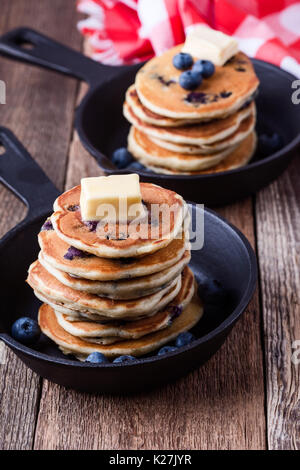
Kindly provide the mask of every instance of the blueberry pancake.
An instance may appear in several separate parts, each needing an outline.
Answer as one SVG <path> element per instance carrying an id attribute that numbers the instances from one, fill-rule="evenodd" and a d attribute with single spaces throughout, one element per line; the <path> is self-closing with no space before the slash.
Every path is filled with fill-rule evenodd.
<path id="1" fill-rule="evenodd" d="M 67 332 L 84 340 L 99 343 L 98 341 L 107 338 L 111 343 L 119 341 L 122 339 L 140 338 L 148 334 L 168 327 L 176 316 L 181 313 L 190 301 L 194 293 L 194 282 L 191 272 L 188 268 L 183 271 L 181 289 L 172 302 L 167 307 L 151 316 L 130 322 L 122 321 L 113 321 L 106 323 L 87 321 L 82 318 L 77 321 L 70 321 L 67 315 L 56 311 L 55 312 L 58 322 Z"/>
<path id="2" fill-rule="evenodd" d="M 179 127 L 165 128 L 152 125 L 144 122 L 136 116 L 130 107 L 125 102 L 123 110 L 124 115 L 131 124 L 149 137 L 152 137 L 178 144 L 184 144 L 197 145 L 199 146 L 213 144 L 234 134 L 245 120 L 251 116 L 253 122 L 254 110 L 254 103 L 223 119 L 215 119 L 209 122 L 193 124 Z"/>
<path id="3" fill-rule="evenodd" d="M 156 165 L 165 168 L 182 172 L 186 172 L 197 171 L 213 167 L 217 165 L 229 155 L 233 151 L 235 147 L 228 147 L 220 152 L 206 155 L 198 155 L 179 153 L 160 147 L 155 143 L 149 139 L 147 135 L 132 127 L 130 130 L 128 138 L 128 147 L 130 151 L 135 157 L 139 161 L 145 166 Z"/>
<path id="4" fill-rule="evenodd" d="M 82 180 L 82 189 L 78 186 L 62 194 L 54 203 L 54 214 L 45 221 L 38 236 L 38 240 L 41 250 L 37 260 L 29 267 L 27 281 L 36 296 L 43 304 L 39 311 L 39 323 L 42 331 L 59 346 L 64 354 L 74 354 L 79 360 L 85 360 L 90 353 L 98 351 L 109 357 L 125 354 L 141 355 L 157 348 L 176 337 L 179 333 L 192 328 L 202 315 L 202 304 L 194 294 L 196 285 L 192 271 L 187 267 L 191 257 L 189 237 L 190 213 L 184 200 L 176 193 L 151 184 L 140 183 L 137 175 L 119 175 L 113 178 L 102 177 Z M 89 220 L 97 217 L 99 204 L 111 203 L 120 208 L 117 202 L 122 198 L 142 204 L 147 208 L 145 216 L 140 217 L 140 224 L 146 227 L 146 237 L 134 238 L 121 236 L 121 223 L 117 223 L 119 236 L 99 238 L 97 225 L 102 223 Z M 128 211 L 122 225 L 130 225 L 130 215 Z M 157 212 L 149 210 L 156 204 Z M 152 228 L 159 237 L 153 238 Z M 90 192 L 85 193 L 90 184 Z M 107 221 L 102 224 L 106 229 Z"/>
<path id="5" fill-rule="evenodd" d="M 167 127 L 173 127 L 184 126 L 188 124 L 193 124 L 200 121 L 204 122 L 206 120 L 197 119 L 193 119 L 189 121 L 188 119 L 176 119 L 160 115 L 146 108 L 141 102 L 138 96 L 136 89 L 135 84 L 132 84 L 128 89 L 126 93 L 125 102 L 132 110 L 135 115 L 141 120 L 146 123 L 152 124 L 156 126 Z"/>
<path id="6" fill-rule="evenodd" d="M 36 261 L 30 266 L 27 281 L 32 288 L 41 293 L 52 302 L 62 304 L 76 311 L 90 313 L 111 318 L 125 318 L 141 316 L 156 312 L 172 301 L 179 291 L 181 284 L 181 274 L 158 292 L 138 299 L 130 300 L 115 300 L 76 290 L 64 285 L 53 276 L 41 265 L 39 261 Z"/>
<path id="7" fill-rule="evenodd" d="M 43 258 L 47 263 L 55 268 L 71 275 L 90 280 L 101 281 L 113 281 L 131 278 L 136 278 L 153 274 L 169 268 L 178 262 L 183 257 L 185 250 L 189 250 L 189 242 L 183 234 L 173 240 L 170 244 L 158 251 L 142 257 L 134 258 L 103 258 L 88 254 L 78 252 L 76 256 L 68 256 L 70 245 L 56 235 L 50 224 L 49 229 L 40 231 L 38 239 Z"/>
<path id="8" fill-rule="evenodd" d="M 251 159 L 254 153 L 256 148 L 257 138 L 255 132 L 252 132 L 249 136 L 238 145 L 225 159 L 214 167 L 208 169 L 196 172 L 182 172 L 177 170 L 173 170 L 164 167 L 152 165 L 147 165 L 148 168 L 155 172 L 165 174 L 188 174 L 192 175 L 213 173 L 229 171 L 246 165 Z"/>
<path id="9" fill-rule="evenodd" d="M 83 361 L 91 353 L 97 351 L 102 353 L 109 357 L 115 357 L 121 355 L 128 355 L 140 356 L 150 352 L 171 341 L 177 337 L 179 333 L 189 330 L 198 322 L 202 315 L 203 311 L 201 302 L 195 294 L 194 296 L 184 309 L 175 316 L 173 316 L 173 321 L 164 328 L 138 338 L 122 340 L 116 343 L 103 345 L 91 343 L 67 332 L 59 323 L 53 309 L 48 304 L 43 304 L 39 311 L 39 322 L 41 329 L 45 335 L 52 339 L 62 350 L 66 354 L 73 354 Z M 189 283 L 189 293 L 194 290 L 193 283 Z M 192 282 L 193 276 L 189 270 L 189 278 Z"/>
<path id="10" fill-rule="evenodd" d="M 161 271 L 150 275 L 131 279 L 127 279 L 115 281 L 96 281 L 72 276 L 65 272 L 55 268 L 47 263 L 42 252 L 39 253 L 39 261 L 45 269 L 59 281 L 63 284 L 76 290 L 114 299 L 134 299 L 150 295 L 159 291 L 165 286 L 178 277 L 190 260 L 191 256 L 189 250 L 186 250 L 180 260 L 172 266 Z"/>
<path id="11" fill-rule="evenodd" d="M 250 60 L 245 54 L 239 52 L 224 65 L 215 67 L 215 73 L 210 77 L 203 80 L 202 84 L 192 91 L 188 91 L 180 86 L 178 81 L 181 71 L 174 67 L 172 60 L 174 56 L 180 52 L 183 45 L 179 45 L 169 50 L 163 54 L 148 61 L 137 73 L 135 84 L 139 99 L 146 108 L 157 114 L 175 119 L 212 119 L 233 113 L 242 107 L 253 95 L 257 88 L 259 83 Z"/>
<path id="12" fill-rule="evenodd" d="M 135 115 L 141 120 L 146 123 L 152 124 L 156 126 L 167 127 L 176 127 L 187 124 L 187 119 L 175 119 L 166 117 L 159 115 L 148 109 L 142 104 L 139 98 L 134 84 L 127 89 L 125 99 L 125 104 L 129 106 L 132 110 Z"/>
<path id="13" fill-rule="evenodd" d="M 201 146 L 195 145 L 191 145 L 176 143 L 168 141 L 155 138 L 148 135 L 149 139 L 151 140 L 160 147 L 168 149 L 178 153 L 187 153 L 193 155 L 206 155 L 206 156 L 220 152 L 239 143 L 244 139 L 254 130 L 256 121 L 255 114 L 251 114 L 251 115 L 244 119 L 241 123 L 236 131 L 232 134 L 224 139 L 208 144 L 202 144 Z"/>
<path id="14" fill-rule="evenodd" d="M 136 236 L 136 227 L 130 232 L 130 223 L 114 223 L 114 233 L 110 233 L 108 225 L 104 227 L 94 222 L 82 222 L 80 210 L 70 210 L 70 208 L 79 207 L 81 186 L 77 186 L 59 196 L 54 204 L 54 213 L 51 217 L 52 224 L 58 236 L 70 245 L 83 251 L 100 257 L 117 258 L 137 257 L 152 253 L 165 247 L 181 232 L 184 219 L 187 211 L 187 207 L 182 198 L 177 193 L 149 183 L 140 183 L 143 202 L 147 212 L 145 218 L 140 222 L 139 229 L 140 236 Z M 159 204 L 162 209 L 159 219 L 153 219 L 151 212 L 152 204 Z"/>

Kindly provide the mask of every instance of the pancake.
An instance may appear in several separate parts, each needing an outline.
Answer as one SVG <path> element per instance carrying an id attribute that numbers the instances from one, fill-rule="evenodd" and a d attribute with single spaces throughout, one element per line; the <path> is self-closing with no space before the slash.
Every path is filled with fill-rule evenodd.
<path id="1" fill-rule="evenodd" d="M 61 327 L 65 329 L 68 333 L 86 340 L 91 339 L 99 339 L 108 338 L 109 341 L 114 342 L 120 341 L 120 338 L 127 339 L 134 338 L 138 338 L 170 326 L 173 319 L 187 306 L 194 294 L 194 277 L 191 270 L 187 269 L 183 275 L 181 289 L 173 301 L 163 310 L 149 317 L 129 322 L 114 321 L 104 324 L 93 322 L 82 321 L 70 322 L 65 314 L 55 311 L 57 320 Z"/>
<path id="2" fill-rule="evenodd" d="M 58 236 L 70 245 L 85 252 L 101 257 L 113 258 L 134 257 L 141 256 L 152 253 L 166 246 L 181 232 L 183 221 L 187 211 L 187 207 L 181 196 L 174 192 L 149 183 L 140 183 L 143 202 L 147 210 L 147 215 L 137 226 L 132 223 L 118 223 L 104 226 L 100 223 L 82 222 L 80 210 L 74 210 L 74 207 L 79 207 L 80 193 L 80 185 L 60 195 L 54 203 L 54 213 L 51 217 L 51 221 Z M 151 214 L 151 207 L 159 207 L 161 211 L 160 215 Z"/>
<path id="3" fill-rule="evenodd" d="M 136 89 L 135 84 L 133 84 L 127 89 L 125 101 L 132 110 L 135 115 L 145 123 L 152 124 L 156 126 L 165 127 L 174 127 L 185 126 L 188 124 L 194 124 L 197 122 L 206 122 L 212 119 L 199 116 L 199 118 L 189 119 L 176 119 L 160 115 L 152 111 L 144 106 L 141 102 L 138 96 Z M 230 113 L 225 114 L 220 117 L 223 118 L 227 117 Z"/>
<path id="4" fill-rule="evenodd" d="M 244 119 L 241 123 L 238 128 L 235 132 L 224 139 L 218 141 L 213 143 L 207 144 L 203 144 L 200 146 L 195 145 L 179 144 L 172 142 L 155 138 L 148 135 L 151 141 L 160 147 L 165 148 L 174 152 L 185 153 L 195 155 L 200 155 L 202 154 L 207 155 L 214 154 L 220 152 L 229 147 L 232 147 L 239 143 L 251 133 L 254 129 L 256 121 L 256 117 L 255 113 L 251 113 L 251 115 Z"/>
<path id="5" fill-rule="evenodd" d="M 139 98 L 134 84 L 127 89 L 126 95 L 126 102 L 133 111 L 136 116 L 140 119 L 146 123 L 153 124 L 157 126 L 170 127 L 177 127 L 181 125 L 185 125 L 189 122 L 185 119 L 175 119 L 161 116 L 146 108 L 141 102 Z M 191 122 L 194 123 L 193 119 Z"/>
<path id="6" fill-rule="evenodd" d="M 170 326 L 161 330 L 139 338 L 123 341 L 109 345 L 102 345 L 92 344 L 66 332 L 59 324 L 53 309 L 47 304 L 42 305 L 39 311 L 39 324 L 43 333 L 55 342 L 65 354 L 75 354 L 77 358 L 83 360 L 91 353 L 97 351 L 104 354 L 108 357 L 114 357 L 122 355 L 127 355 L 140 356 L 155 350 L 159 348 L 163 345 L 175 339 L 180 333 L 191 329 L 200 319 L 203 313 L 203 308 L 200 300 L 195 296 L 179 316 L 174 320 Z"/>
<path id="7" fill-rule="evenodd" d="M 183 236 L 174 240 L 164 248 L 152 254 L 137 258 L 124 258 L 116 259 L 102 258 L 91 255 L 83 258 L 75 257 L 71 260 L 64 258 L 69 246 L 68 244 L 58 237 L 54 230 L 48 230 L 39 232 L 38 238 L 39 244 L 42 251 L 44 260 L 50 265 L 57 269 L 82 278 L 98 281 L 113 281 L 150 275 L 169 268 L 178 262 L 182 257 L 186 249 L 190 248 L 188 240 Z"/>
<path id="8" fill-rule="evenodd" d="M 167 286 L 155 293 L 144 297 L 140 299 L 130 300 L 114 300 L 92 294 L 84 293 L 66 286 L 61 283 L 42 266 L 39 261 L 36 261 L 30 266 L 27 281 L 33 289 L 40 292 L 47 299 L 56 304 L 62 304 L 67 307 L 79 312 L 97 314 L 110 318 L 125 318 L 142 316 L 146 316 L 151 313 L 153 314 L 163 308 L 175 298 L 181 287 L 181 274 L 176 278 Z"/>
<path id="9" fill-rule="evenodd" d="M 70 322 L 83 321 L 89 322 L 91 321 L 101 323 L 106 323 L 112 321 L 108 317 L 101 315 L 89 313 L 87 312 L 77 311 L 75 306 L 73 306 L 73 309 L 69 307 L 62 303 L 56 302 L 48 297 L 42 293 L 38 289 L 34 289 L 34 294 L 41 302 L 46 303 L 52 307 L 56 311 L 61 313 L 65 315 Z M 135 316 L 134 320 L 138 319 Z M 127 321 L 131 321 L 128 318 Z"/>
<path id="10" fill-rule="evenodd" d="M 191 92 L 182 88 L 178 82 L 179 77 L 182 72 L 174 67 L 172 63 L 173 57 L 182 50 L 182 44 L 169 50 L 163 54 L 148 61 L 137 73 L 135 83 L 139 99 L 146 108 L 157 114 L 176 119 L 197 119 L 202 118 L 211 119 L 233 113 L 239 109 L 254 93 L 259 84 L 250 59 L 240 51 L 223 66 L 216 66 L 214 75 L 204 80 L 201 85 Z"/>
<path id="11" fill-rule="evenodd" d="M 66 272 L 58 270 L 46 262 L 41 251 L 39 254 L 39 261 L 47 271 L 63 284 L 77 290 L 113 299 L 133 299 L 143 297 L 159 291 L 162 288 L 166 286 L 180 274 L 184 268 L 189 262 L 191 257 L 190 253 L 187 249 L 183 256 L 179 261 L 169 268 L 154 274 L 133 279 L 117 281 L 99 281 L 89 280 L 71 276 Z"/>
<path id="12" fill-rule="evenodd" d="M 215 166 L 223 160 L 233 151 L 235 147 L 229 147 L 218 153 L 206 155 L 194 155 L 175 152 L 164 148 L 160 147 L 148 138 L 148 136 L 137 129 L 133 127 L 131 127 L 128 137 L 128 149 L 136 159 L 146 166 L 152 165 L 182 172 L 188 172 L 207 169 Z"/>
<path id="13" fill-rule="evenodd" d="M 155 314 L 155 315 L 131 322 L 128 322 L 123 325 L 116 322 L 113 324 L 104 324 L 88 321 L 69 321 L 67 315 L 61 313 L 55 310 L 55 314 L 58 322 L 63 329 L 69 333 L 86 341 L 96 339 L 96 340 L 109 338 L 108 339 L 111 343 L 119 341 L 122 339 L 138 338 L 150 333 L 160 330 L 166 327 L 170 324 L 172 317 L 172 312 L 166 309 Z"/>
<path id="14" fill-rule="evenodd" d="M 209 122 L 193 124 L 179 127 L 165 128 L 146 123 L 137 117 L 129 106 L 125 102 L 123 109 L 123 114 L 132 125 L 149 137 L 156 138 L 170 142 L 180 144 L 180 143 L 192 145 L 207 145 L 226 138 L 236 132 L 245 119 L 254 114 L 254 103 L 223 119 L 215 119 Z"/>
<path id="15" fill-rule="evenodd" d="M 184 175 L 193 175 L 210 174 L 232 170 L 239 168 L 246 165 L 251 159 L 255 151 L 256 147 L 257 139 L 256 134 L 257 133 L 253 132 L 244 140 L 220 163 L 214 167 L 209 169 L 198 172 L 182 172 L 161 167 L 153 165 L 146 165 L 150 170 L 161 174 Z"/>

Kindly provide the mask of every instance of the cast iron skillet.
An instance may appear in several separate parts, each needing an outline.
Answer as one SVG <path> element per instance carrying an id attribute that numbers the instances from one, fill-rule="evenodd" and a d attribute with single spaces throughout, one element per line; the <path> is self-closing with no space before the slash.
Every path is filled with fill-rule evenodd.
<path id="1" fill-rule="evenodd" d="M 121 67 L 104 66 L 71 49 L 66 47 L 31 29 L 19 28 L 7 33 L 0 38 L 0 53 L 8 57 L 51 69 L 86 81 L 90 86 L 89 91 L 81 103 L 76 114 L 76 128 L 83 144 L 106 173 L 128 173 L 128 170 L 118 170 L 109 159 L 114 149 L 126 145 L 129 124 L 122 115 L 122 106 L 126 90 L 134 81 L 137 70 L 143 64 Z M 281 135 L 284 141 L 284 147 L 269 157 L 263 158 L 257 154 L 251 163 L 244 168 L 216 174 L 197 176 L 179 176 L 161 175 L 148 171 L 138 171 L 142 180 L 165 186 L 180 193 L 184 198 L 212 206 L 227 204 L 257 191 L 275 179 L 287 166 L 300 140 L 299 129 L 300 107 L 292 104 L 291 97 L 292 91 L 291 84 L 295 77 L 275 66 L 258 60 L 253 60 L 255 69 L 260 81 L 260 92 L 257 99 L 258 119 L 258 132 L 275 131 Z M 33 49 L 25 48 L 29 43 Z"/>
<path id="2" fill-rule="evenodd" d="M 32 290 L 25 282 L 28 267 L 37 257 L 39 249 L 37 239 L 37 235 L 45 219 L 52 211 L 53 200 L 59 195 L 57 190 L 24 148 L 8 129 L 0 127 L 0 142 L 5 148 L 5 153 L 0 156 L 0 181 L 16 194 L 28 207 L 28 214 L 25 220 L 3 237 L 0 243 L 0 274 L 1 296 L 0 337 L 28 367 L 49 380 L 76 389 L 94 392 L 125 393 L 144 389 L 171 381 L 187 373 L 206 361 L 219 349 L 236 321 L 241 315 L 252 297 L 257 277 L 255 255 L 246 238 L 235 228 L 211 211 L 204 211 L 204 247 L 200 250 L 192 252 L 191 266 L 196 276 L 203 274 L 220 282 L 226 291 L 226 300 L 218 307 L 206 307 L 204 315 L 193 331 L 197 339 L 189 345 L 175 352 L 160 356 L 150 356 L 127 365 L 117 364 L 93 365 L 66 358 L 48 338 L 43 337 L 34 349 L 26 347 L 13 339 L 10 334 L 12 323 L 21 316 L 30 316 L 36 318 L 40 303 L 35 297 Z M 201 209 L 192 203 L 193 216 L 200 213 Z"/>

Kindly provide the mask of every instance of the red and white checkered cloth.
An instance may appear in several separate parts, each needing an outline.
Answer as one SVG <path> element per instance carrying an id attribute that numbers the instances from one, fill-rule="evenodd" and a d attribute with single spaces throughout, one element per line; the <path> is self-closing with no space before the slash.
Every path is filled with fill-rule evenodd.
<path id="1" fill-rule="evenodd" d="M 238 40 L 240 49 L 250 56 L 271 62 L 283 68 L 300 77 L 300 1 L 293 0 L 110 0 L 77 0 L 77 7 L 79 11 L 89 16 L 78 23 L 78 27 L 82 34 L 88 37 L 92 57 L 101 62 L 112 65 L 133 63 L 148 59 L 185 40 L 185 33 L 196 24 L 204 23 L 227 34 L 232 35 Z"/>

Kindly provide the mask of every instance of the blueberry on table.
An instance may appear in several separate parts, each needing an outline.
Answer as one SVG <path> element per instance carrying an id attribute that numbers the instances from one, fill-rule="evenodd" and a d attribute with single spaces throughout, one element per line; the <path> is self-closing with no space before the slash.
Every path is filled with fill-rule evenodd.
<path id="1" fill-rule="evenodd" d="M 85 362 L 94 363 L 99 363 L 97 364 L 104 363 L 109 363 L 109 361 L 107 357 L 103 354 L 99 352 L 92 352 L 85 360 Z"/>
<path id="2" fill-rule="evenodd" d="M 174 56 L 172 61 L 175 68 L 179 69 L 180 70 L 185 70 L 191 67 L 193 63 L 193 59 L 191 55 L 187 53 L 180 52 Z"/>
<path id="3" fill-rule="evenodd" d="M 112 157 L 112 161 L 119 169 L 123 169 L 127 167 L 133 160 L 133 158 L 130 152 L 124 147 L 123 147 L 116 149 L 113 153 Z"/>
<path id="4" fill-rule="evenodd" d="M 39 340 L 41 332 L 39 325 L 36 321 L 28 317 L 22 317 L 16 320 L 12 326 L 11 333 L 13 338 L 21 343 L 25 345 L 33 345 Z"/>
<path id="5" fill-rule="evenodd" d="M 130 355 L 124 355 L 120 356 L 115 359 L 114 359 L 113 363 L 126 363 L 131 362 L 136 360 L 136 358 Z"/>
<path id="6" fill-rule="evenodd" d="M 179 83 L 181 87 L 187 90 L 192 90 L 198 87 L 202 82 L 202 76 L 200 73 L 191 71 L 192 70 L 189 70 L 182 73 L 179 78 Z"/>
<path id="7" fill-rule="evenodd" d="M 199 60 L 195 62 L 192 68 L 192 71 L 195 72 L 200 73 L 204 78 L 208 78 L 213 75 L 215 71 L 215 67 L 213 63 L 211 61 L 205 60 Z"/>
<path id="8" fill-rule="evenodd" d="M 179 348 L 191 343 L 195 338 L 193 334 L 189 332 L 184 332 L 179 334 L 176 340 L 176 346 Z"/>
<path id="9" fill-rule="evenodd" d="M 178 348 L 174 346 L 165 346 L 163 347 L 159 350 L 157 354 L 158 356 L 166 354 L 170 352 L 176 351 Z"/>

